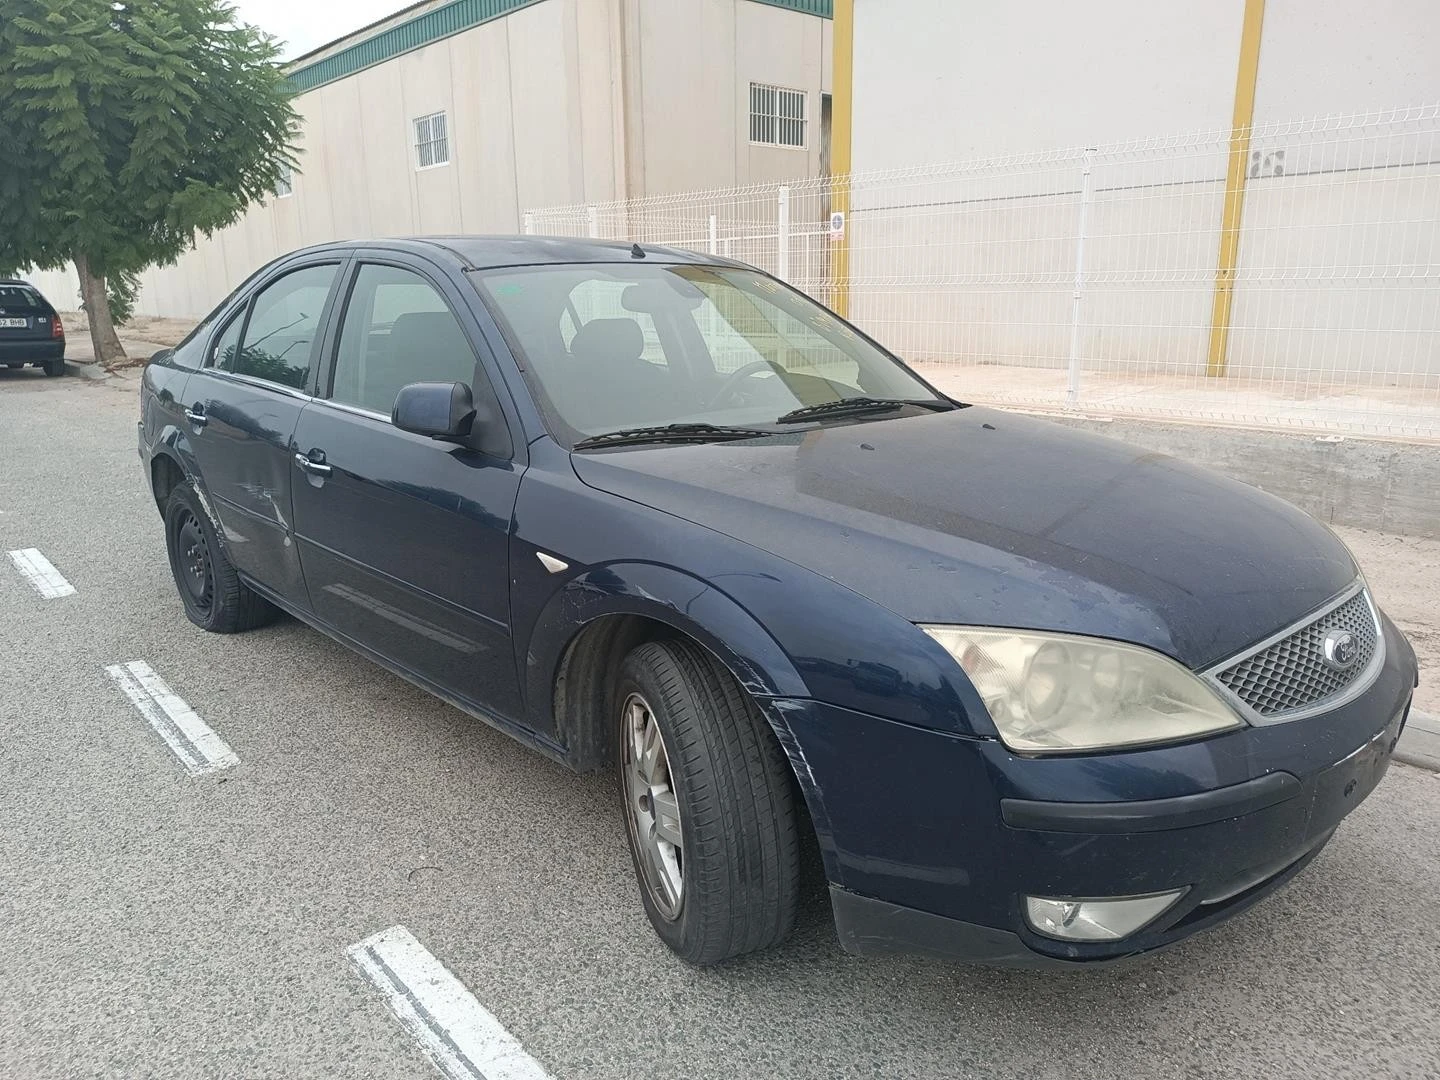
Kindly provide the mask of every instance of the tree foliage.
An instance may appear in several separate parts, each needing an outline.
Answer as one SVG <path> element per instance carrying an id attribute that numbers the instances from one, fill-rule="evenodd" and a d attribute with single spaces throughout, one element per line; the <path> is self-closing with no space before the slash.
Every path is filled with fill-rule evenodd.
<path id="1" fill-rule="evenodd" d="M 291 89 L 278 65 L 276 43 L 254 27 L 236 23 L 234 10 L 220 0 L 2 0 L 0 19 L 0 270 L 59 266 L 72 259 L 99 279 L 110 279 L 113 299 L 133 298 L 135 275 L 151 264 L 174 261 L 192 242 L 195 232 L 208 234 L 235 221 L 247 207 L 273 191 L 284 168 L 294 166 L 292 142 L 296 128 Z"/>

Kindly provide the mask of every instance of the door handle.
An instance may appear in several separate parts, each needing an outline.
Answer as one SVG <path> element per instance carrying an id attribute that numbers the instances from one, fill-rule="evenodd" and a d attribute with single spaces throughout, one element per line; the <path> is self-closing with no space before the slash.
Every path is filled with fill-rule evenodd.
<path id="1" fill-rule="evenodd" d="M 294 457 L 296 464 L 304 471 L 310 474 L 324 477 L 333 474 L 333 467 L 321 461 L 316 461 L 304 454 L 296 453 Z"/>
<path id="2" fill-rule="evenodd" d="M 205 414 L 202 407 L 197 404 L 194 408 L 185 410 L 185 416 L 195 426 L 203 426 L 208 422 L 208 418 Z"/>

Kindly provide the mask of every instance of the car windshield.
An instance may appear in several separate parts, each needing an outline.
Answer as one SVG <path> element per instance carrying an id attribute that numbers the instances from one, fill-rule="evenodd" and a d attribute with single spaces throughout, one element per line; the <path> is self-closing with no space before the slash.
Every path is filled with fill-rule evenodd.
<path id="1" fill-rule="evenodd" d="M 950 407 L 911 372 L 813 300 L 758 272 L 717 266 L 588 264 L 514 268 L 476 273 L 473 278 L 505 332 L 557 437 L 570 446 L 593 436 L 632 429 L 697 424 L 793 431 L 795 423 L 849 422 L 906 415 L 932 408 Z M 792 417 L 797 410 L 829 404 L 835 407 Z M 859 398 L 852 409 L 835 403 Z"/>

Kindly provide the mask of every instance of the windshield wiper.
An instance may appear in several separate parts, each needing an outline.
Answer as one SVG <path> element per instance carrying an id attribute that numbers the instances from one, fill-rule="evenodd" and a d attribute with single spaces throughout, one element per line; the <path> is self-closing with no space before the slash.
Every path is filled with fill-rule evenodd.
<path id="1" fill-rule="evenodd" d="M 783 424 L 802 422 L 821 417 L 857 415 L 895 410 L 907 406 L 915 406 L 939 411 L 954 408 L 949 402 L 938 400 L 885 399 L 860 396 L 801 407 L 779 417 L 775 422 Z"/>
<path id="2" fill-rule="evenodd" d="M 669 443 L 700 442 L 750 439 L 774 433 L 755 429 L 720 426 L 707 423 L 677 423 L 665 425 L 639 427 L 608 432 L 587 437 L 575 443 L 572 449 L 579 450 L 609 446 L 650 443 Z"/>

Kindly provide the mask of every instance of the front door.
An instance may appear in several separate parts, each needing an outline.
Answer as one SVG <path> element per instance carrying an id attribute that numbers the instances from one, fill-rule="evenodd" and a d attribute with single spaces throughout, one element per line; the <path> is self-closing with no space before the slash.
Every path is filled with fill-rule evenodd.
<path id="1" fill-rule="evenodd" d="M 288 269 L 262 287 L 218 332 L 202 367 L 193 373 L 184 386 L 185 421 L 189 428 L 193 471 L 220 529 L 228 557 L 237 570 L 292 602 L 304 605 L 305 590 L 291 534 L 290 503 L 294 467 L 291 441 L 298 417 L 309 401 L 313 367 L 340 264 L 331 262 Z"/>
<path id="2" fill-rule="evenodd" d="M 508 537 L 522 469 L 510 455 L 508 434 L 478 350 L 483 346 L 459 292 L 424 263 L 359 262 L 355 268 L 329 384 L 300 418 L 294 443 L 306 462 L 297 466 L 293 490 L 294 526 L 313 612 L 332 628 L 449 694 L 506 718 L 520 717 L 518 681 L 510 638 Z M 403 432 L 391 425 L 390 414 L 399 389 L 414 382 L 458 382 L 470 384 L 481 416 L 471 445 L 457 445 Z"/>

